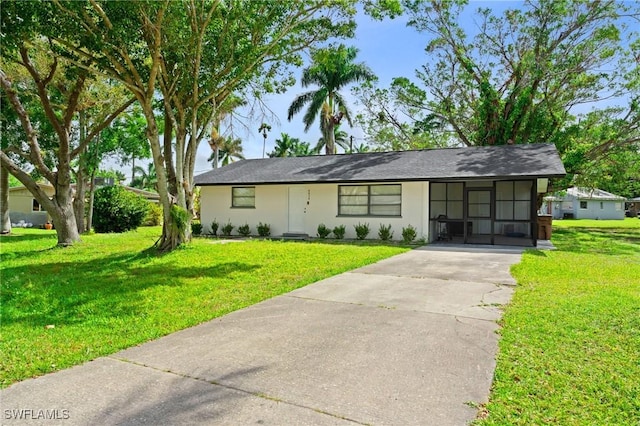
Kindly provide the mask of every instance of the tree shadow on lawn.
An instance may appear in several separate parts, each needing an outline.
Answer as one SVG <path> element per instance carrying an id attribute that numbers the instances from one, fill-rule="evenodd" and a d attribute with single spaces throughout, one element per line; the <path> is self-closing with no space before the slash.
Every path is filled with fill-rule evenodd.
<path id="1" fill-rule="evenodd" d="M 57 234 L 54 232 L 50 234 L 29 234 L 15 233 L 0 235 L 0 242 L 3 246 L 4 244 L 10 245 L 27 241 L 42 240 L 48 240 L 57 241 Z"/>
<path id="2" fill-rule="evenodd" d="M 554 243 L 558 250 L 566 252 L 583 253 L 588 253 L 619 256 L 620 255 L 627 255 L 632 256 L 640 254 L 640 232 L 629 229 L 619 228 L 606 229 L 596 228 L 581 228 L 579 229 L 554 229 Z"/>
<path id="3" fill-rule="evenodd" d="M 168 262 L 145 264 L 144 259 L 155 260 L 141 253 L 136 255 L 122 254 L 107 256 L 85 262 L 59 262 L 35 265 L 28 265 L 3 269 L 2 301 L 3 307 L 3 324 L 23 323 L 35 326 L 44 326 L 48 324 L 69 325 L 84 322 L 96 312 L 100 312 L 100 317 L 109 317 L 114 318 L 134 316 L 144 312 L 143 299 L 139 294 L 147 289 L 155 287 L 174 287 L 190 286 L 189 280 L 203 277 L 214 277 L 222 279 L 232 274 L 251 272 L 261 266 L 233 261 L 202 266 L 184 265 Z"/>

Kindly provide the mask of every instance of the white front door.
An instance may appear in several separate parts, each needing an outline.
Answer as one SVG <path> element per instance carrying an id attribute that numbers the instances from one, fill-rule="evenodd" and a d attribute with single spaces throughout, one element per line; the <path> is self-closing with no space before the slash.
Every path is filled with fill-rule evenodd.
<path id="1" fill-rule="evenodd" d="M 305 233 L 305 219 L 308 197 L 307 189 L 303 186 L 289 186 L 288 203 L 288 233 Z"/>

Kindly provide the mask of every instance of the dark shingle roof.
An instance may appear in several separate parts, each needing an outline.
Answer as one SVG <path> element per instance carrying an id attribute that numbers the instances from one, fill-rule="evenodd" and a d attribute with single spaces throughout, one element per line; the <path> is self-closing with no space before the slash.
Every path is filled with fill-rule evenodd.
<path id="1" fill-rule="evenodd" d="M 195 177 L 195 185 L 233 185 L 326 182 L 395 181 L 454 179 L 507 178 L 528 177 L 562 177 L 566 173 L 555 146 L 551 144 L 532 144 L 526 145 L 433 149 L 425 150 L 301 157 L 290 157 L 242 160 L 221 168 L 215 169 Z"/>

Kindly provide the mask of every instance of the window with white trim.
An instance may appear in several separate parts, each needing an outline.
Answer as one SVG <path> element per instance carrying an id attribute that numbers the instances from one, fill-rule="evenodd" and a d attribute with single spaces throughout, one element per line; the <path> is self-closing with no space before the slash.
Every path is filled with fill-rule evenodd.
<path id="1" fill-rule="evenodd" d="M 401 216 L 401 184 L 383 184 L 381 185 L 342 185 L 338 186 L 338 215 L 343 216 L 393 216 L 397 217 Z"/>
<path id="2" fill-rule="evenodd" d="M 580 201 L 580 209 L 587 209 L 588 207 L 587 201 Z"/>
<path id="3" fill-rule="evenodd" d="M 232 208 L 255 208 L 255 187 L 232 187 Z"/>

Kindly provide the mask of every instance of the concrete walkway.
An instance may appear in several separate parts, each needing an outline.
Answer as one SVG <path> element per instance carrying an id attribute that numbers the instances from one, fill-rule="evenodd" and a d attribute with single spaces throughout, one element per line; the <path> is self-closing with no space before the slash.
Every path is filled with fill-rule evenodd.
<path id="1" fill-rule="evenodd" d="M 430 246 L 408 252 L 319 282 L 209 322 L 124 351 L 53 374 L 15 384 L 0 392 L 2 424 L 91 425 L 178 425 L 201 424 L 226 425 L 338 425 L 361 424 L 384 425 L 465 425 L 475 418 L 474 404 L 487 401 L 495 363 L 499 307 L 510 299 L 514 282 L 509 272 L 510 265 L 520 260 L 522 249 L 497 250 L 493 247 L 480 249 Z M 15 421 L 20 415 L 29 421 Z"/>

